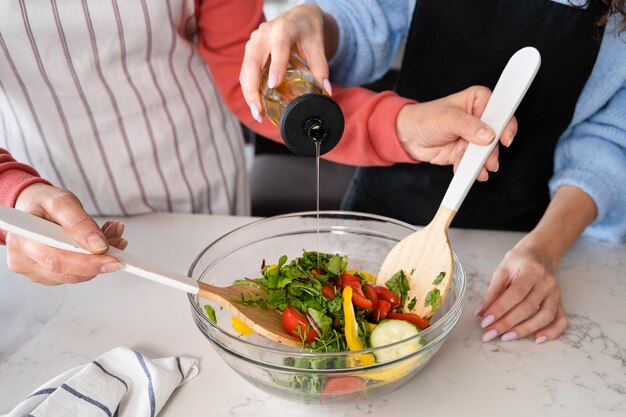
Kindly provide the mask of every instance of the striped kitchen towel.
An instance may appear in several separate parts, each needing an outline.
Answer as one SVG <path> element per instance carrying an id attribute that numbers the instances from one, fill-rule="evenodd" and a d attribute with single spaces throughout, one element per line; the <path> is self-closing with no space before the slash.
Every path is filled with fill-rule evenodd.
<path id="1" fill-rule="evenodd" d="M 118 347 L 106 353 L 90 363 L 72 369 L 58 376 L 40 387 L 12 410 L 6 417 L 67 417 L 71 416 L 90 417 L 152 417 L 156 416 L 175 389 L 194 377 L 198 372 L 197 360 L 184 357 L 173 357 L 157 359 L 150 359 L 135 351 L 124 347 Z"/>

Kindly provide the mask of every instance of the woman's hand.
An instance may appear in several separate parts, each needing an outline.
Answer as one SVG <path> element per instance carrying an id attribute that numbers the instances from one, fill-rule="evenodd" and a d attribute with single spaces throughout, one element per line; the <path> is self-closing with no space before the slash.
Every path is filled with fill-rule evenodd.
<path id="1" fill-rule="evenodd" d="M 261 122 L 261 104 L 259 92 L 261 73 L 269 59 L 268 87 L 272 88 L 280 84 L 284 78 L 288 61 L 292 51 L 296 51 L 307 63 L 313 76 L 329 95 L 332 93 L 329 80 L 327 58 L 333 55 L 337 46 L 337 26 L 333 18 L 325 14 L 316 4 L 306 4 L 290 9 L 271 21 L 261 24 L 258 29 L 253 32 L 250 39 L 246 45 L 244 58 L 240 76 L 240 82 L 245 100 L 250 107 L 252 114 L 256 121 Z"/>
<path id="2" fill-rule="evenodd" d="M 484 307 L 479 308 L 475 315 L 482 317 L 481 326 L 484 330 L 482 339 L 485 343 L 500 335 L 502 342 L 523 338 L 534 333 L 536 343 L 541 343 L 558 337 L 567 328 L 568 320 L 562 305 L 560 288 L 554 273 L 555 265 L 536 248 L 521 242 L 508 253 L 496 270 L 484 300 Z"/>
<path id="3" fill-rule="evenodd" d="M 455 172 L 469 142 L 479 145 L 489 144 L 496 134 L 491 128 L 479 119 L 485 109 L 492 92 L 486 87 L 474 86 L 460 92 L 436 100 L 404 106 L 398 114 L 396 125 L 398 136 L 405 149 L 414 159 L 439 165 L 454 165 Z M 496 172 L 498 168 L 498 147 L 496 146 L 488 158 L 477 179 L 485 182 L 488 178 L 488 171 Z M 517 130 L 517 120 L 513 117 L 501 134 L 500 141 L 504 146 L 509 147 Z"/>
<path id="4" fill-rule="evenodd" d="M 483 341 L 488 341 L 500 335 L 503 341 L 518 339 L 534 334 L 536 344 L 558 338 L 568 325 L 568 320 L 562 305 L 560 288 L 554 274 L 560 261 L 567 251 L 597 215 L 597 209 L 593 200 L 587 193 L 577 187 L 569 185 L 561 185 L 556 191 L 547 209 L 537 226 L 516 245 L 505 257 L 494 273 L 492 280 L 482 305 L 476 312 L 477 316 L 482 317 L 481 327 L 484 328 Z"/>
<path id="5" fill-rule="evenodd" d="M 63 227 L 75 241 L 95 255 L 86 255 L 57 249 L 11 234 L 7 235 L 7 264 L 12 271 L 26 276 L 29 280 L 47 285 L 55 285 L 87 281 L 100 273 L 114 272 L 120 269 L 121 265 L 115 258 L 104 254 L 110 245 L 124 249 L 128 242 L 122 238 L 124 224 L 117 222 L 106 222 L 100 229 L 96 223 L 84 210 L 79 200 L 69 191 L 37 182 L 25 188 L 19 195 L 15 204 L 16 208 L 56 223 Z"/>

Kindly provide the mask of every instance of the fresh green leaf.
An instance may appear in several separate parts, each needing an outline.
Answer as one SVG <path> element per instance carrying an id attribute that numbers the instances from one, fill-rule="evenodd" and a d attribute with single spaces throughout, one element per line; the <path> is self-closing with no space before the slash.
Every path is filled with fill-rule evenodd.
<path id="1" fill-rule="evenodd" d="M 272 290 L 268 291 L 268 298 L 267 302 L 272 305 L 276 307 L 282 312 L 287 306 L 287 292 L 284 288 L 280 290 Z"/>
<path id="2" fill-rule="evenodd" d="M 209 319 L 215 324 L 217 324 L 217 320 L 215 311 L 213 307 L 207 304 L 203 306 L 205 307 L 204 308 L 206 313 Z"/>
<path id="3" fill-rule="evenodd" d="M 239 300 L 235 300 L 232 302 L 242 305 L 253 306 L 261 308 L 265 308 L 266 306 L 266 301 L 260 297 L 247 299 L 244 296 L 244 294 L 241 294 L 241 299 Z"/>
<path id="4" fill-rule="evenodd" d="M 325 269 L 333 274 L 338 276 L 342 274 L 345 269 L 347 265 L 347 257 L 345 256 L 335 255 L 330 257 L 327 262 Z"/>
<path id="5" fill-rule="evenodd" d="M 440 272 L 439 274 L 433 282 L 432 284 L 435 285 L 439 285 L 442 281 L 444 278 L 446 274 L 445 272 Z"/>
<path id="6" fill-rule="evenodd" d="M 392 276 L 385 284 L 389 290 L 390 290 L 400 299 L 401 303 L 400 307 L 401 309 L 404 307 L 409 289 L 409 285 L 405 273 L 401 270 Z"/>
<path id="7" fill-rule="evenodd" d="M 413 297 L 409 303 L 407 307 L 408 310 L 411 311 L 415 309 L 416 304 L 417 300 L 416 297 Z"/>
<path id="8" fill-rule="evenodd" d="M 440 291 L 436 288 L 435 288 L 429 292 L 426 296 L 424 304 L 424 307 L 432 306 L 432 311 L 435 312 L 439 307 L 441 303 L 441 296 Z"/>
<path id="9" fill-rule="evenodd" d="M 303 256 L 297 259 L 296 265 L 303 271 L 309 271 L 315 267 L 322 271 L 330 274 L 334 276 L 340 276 L 347 266 L 348 258 L 337 254 L 333 255 L 315 252 L 304 252 Z M 322 276 L 319 279 L 327 280 L 329 276 Z"/>
<path id="10" fill-rule="evenodd" d="M 300 369 L 309 369 L 311 368 L 310 363 L 310 359 L 306 357 L 297 357 L 299 358 L 295 358 L 294 364 L 293 366 Z"/>
<path id="11" fill-rule="evenodd" d="M 343 312 L 343 308 L 341 296 L 338 294 L 336 297 L 328 301 L 327 304 L 328 312 L 333 316 L 337 316 L 342 314 Z"/>

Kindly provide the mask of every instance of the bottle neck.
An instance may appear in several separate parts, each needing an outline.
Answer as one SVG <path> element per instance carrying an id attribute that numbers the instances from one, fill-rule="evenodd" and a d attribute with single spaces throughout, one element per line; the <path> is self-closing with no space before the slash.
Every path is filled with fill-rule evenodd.
<path id="1" fill-rule="evenodd" d="M 320 142 L 324 140 L 327 136 L 327 132 L 323 122 L 316 118 L 312 118 L 307 120 L 304 126 L 304 130 L 308 137 L 315 142 Z"/>

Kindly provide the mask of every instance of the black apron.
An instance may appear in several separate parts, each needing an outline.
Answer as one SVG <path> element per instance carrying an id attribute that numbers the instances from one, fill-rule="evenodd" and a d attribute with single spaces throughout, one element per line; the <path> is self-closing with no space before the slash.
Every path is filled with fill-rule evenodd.
<path id="1" fill-rule="evenodd" d="M 549 202 L 548 182 L 553 173 L 553 159 L 556 142 L 571 120 L 578 97 L 594 65 L 604 29 L 594 24 L 603 11 L 594 4 L 587 9 L 576 8 L 546 0 L 418 0 L 414 14 L 396 90 L 399 95 L 422 102 L 440 98 L 474 85 L 483 85 L 493 88 L 510 57 L 521 47 L 532 46 L 538 49 L 542 58 L 542 64 L 534 81 L 516 113 L 519 129 L 511 148 L 500 147 L 499 172 L 490 174 L 487 183 L 474 183 L 451 225 L 455 227 L 507 230 L 530 230 L 537 224 Z M 380 214 L 418 225 L 426 225 L 434 216 L 453 176 L 452 167 L 422 164 L 397 164 L 391 167 L 359 168 L 342 203 L 342 209 Z"/>

